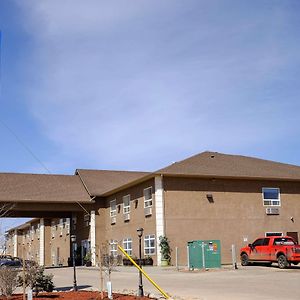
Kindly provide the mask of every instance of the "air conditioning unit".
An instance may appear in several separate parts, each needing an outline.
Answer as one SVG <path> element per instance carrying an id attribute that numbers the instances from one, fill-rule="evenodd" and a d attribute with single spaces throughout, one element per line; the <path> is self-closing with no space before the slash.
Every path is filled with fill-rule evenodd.
<path id="1" fill-rule="evenodd" d="M 111 224 L 115 224 L 116 222 L 116 217 L 111 217 Z"/>
<path id="2" fill-rule="evenodd" d="M 279 208 L 275 208 L 271 207 L 273 208 L 266 208 L 266 214 L 269 215 L 279 215 Z"/>
<path id="3" fill-rule="evenodd" d="M 130 215 L 131 214 L 127 213 L 125 214 L 124 215 L 124 220 L 125 222 L 130 220 Z"/>
<path id="4" fill-rule="evenodd" d="M 149 216 L 152 215 L 152 207 L 147 207 L 145 208 L 144 209 L 144 214 L 145 216 Z"/>

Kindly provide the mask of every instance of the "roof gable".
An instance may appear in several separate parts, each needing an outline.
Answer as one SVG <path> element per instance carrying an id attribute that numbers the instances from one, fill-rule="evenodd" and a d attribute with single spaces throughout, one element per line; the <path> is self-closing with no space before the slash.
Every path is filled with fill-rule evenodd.
<path id="1" fill-rule="evenodd" d="M 126 171 L 121 171 L 99 170 L 95 170 L 79 169 L 75 171 L 77 175 L 78 174 L 82 181 L 88 192 L 92 196 L 100 196 L 105 194 L 118 188 L 126 185 L 137 180 L 142 178 L 146 176 L 151 173 L 146 172 Z"/>
<path id="2" fill-rule="evenodd" d="M 208 151 L 196 155 L 168 166 L 155 172 L 164 175 L 181 176 L 185 175 L 188 176 L 221 177 L 246 178 L 269 179 L 292 180 L 300 180 L 300 167 L 298 166 L 250 157 L 235 155 L 231 155 Z"/>

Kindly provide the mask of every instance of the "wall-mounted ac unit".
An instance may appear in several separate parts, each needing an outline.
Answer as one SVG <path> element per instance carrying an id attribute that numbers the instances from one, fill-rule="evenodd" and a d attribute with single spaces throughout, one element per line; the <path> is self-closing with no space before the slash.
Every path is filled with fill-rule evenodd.
<path id="1" fill-rule="evenodd" d="M 152 214 L 152 207 L 147 207 L 145 208 L 144 209 L 144 215 L 147 216 L 151 216 Z"/>
<path id="2" fill-rule="evenodd" d="M 268 207 L 270 208 L 266 208 L 266 214 L 269 215 L 279 215 L 279 208 Z"/>
<path id="3" fill-rule="evenodd" d="M 115 224 L 116 222 L 116 217 L 111 217 L 111 224 Z"/>
<path id="4" fill-rule="evenodd" d="M 124 220 L 125 222 L 130 220 L 130 215 L 131 214 L 127 213 L 125 214 L 124 215 Z"/>

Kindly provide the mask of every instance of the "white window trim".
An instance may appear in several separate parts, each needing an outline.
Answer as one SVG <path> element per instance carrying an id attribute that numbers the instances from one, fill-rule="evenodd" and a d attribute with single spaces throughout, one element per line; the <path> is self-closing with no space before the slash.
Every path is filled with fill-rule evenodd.
<path id="1" fill-rule="evenodd" d="M 116 199 L 115 199 L 111 201 L 110 202 L 110 217 L 115 217 L 117 213 L 117 209 L 116 205 L 117 207 L 116 203 Z M 115 207 L 116 207 L 113 211 L 112 208 L 112 203 L 115 202 Z"/>
<path id="2" fill-rule="evenodd" d="M 271 207 L 269 206 L 276 207 L 280 207 L 281 205 L 281 201 L 280 188 L 274 187 L 264 187 L 262 188 L 262 192 L 263 206 L 266 207 Z M 278 199 L 264 199 L 264 190 L 266 189 L 277 189 L 278 191 Z M 279 203 L 280 204 L 276 205 L 273 204 L 272 205 L 272 201 L 278 201 Z M 266 204 L 265 205 L 265 201 L 269 201 L 271 202 L 271 204 Z"/>
<path id="3" fill-rule="evenodd" d="M 113 257 L 117 256 L 118 250 L 118 246 L 117 248 L 118 242 L 118 240 L 110 240 L 110 255 L 115 256 Z"/>
<path id="4" fill-rule="evenodd" d="M 123 239 L 123 247 L 125 251 L 128 255 L 132 256 L 132 239 L 130 238 L 127 238 Z M 128 247 L 128 246 L 130 243 L 131 247 Z"/>
<path id="5" fill-rule="evenodd" d="M 144 208 L 151 207 L 153 206 L 153 199 L 152 186 L 145 188 L 144 191 Z M 146 200 L 145 197 L 145 191 L 151 189 L 151 199 Z M 150 202 L 151 202 L 151 205 L 145 205 Z"/>
<path id="6" fill-rule="evenodd" d="M 145 235 L 144 238 L 144 255 L 151 256 L 156 254 L 156 239 L 154 234 L 147 234 L 149 235 Z M 153 240 L 154 240 L 154 247 L 146 247 L 146 240 L 150 241 Z M 149 250 L 152 249 L 155 251 L 152 253 L 146 253 L 146 250 Z M 147 239 L 145 238 L 148 237 L 150 237 Z M 152 238 L 150 238 L 151 237 L 152 235 Z"/>
<path id="7" fill-rule="evenodd" d="M 130 194 L 123 196 L 123 214 L 129 214 L 130 212 L 130 199 L 131 201 L 130 196 Z M 129 199 L 129 204 L 125 206 L 125 201 L 124 199 L 128 197 Z"/>

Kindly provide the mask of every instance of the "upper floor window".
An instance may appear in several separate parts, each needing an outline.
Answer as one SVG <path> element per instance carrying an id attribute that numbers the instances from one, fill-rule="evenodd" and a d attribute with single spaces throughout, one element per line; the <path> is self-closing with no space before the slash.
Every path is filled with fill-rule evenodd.
<path id="1" fill-rule="evenodd" d="M 110 216 L 112 217 L 116 216 L 116 199 L 111 201 L 110 202 Z"/>
<path id="2" fill-rule="evenodd" d="M 264 206 L 280 206 L 280 189 L 278 188 L 263 188 L 262 190 L 263 198 L 263 202 Z"/>
<path id="3" fill-rule="evenodd" d="M 151 207 L 152 205 L 152 187 L 147 187 L 149 188 L 144 189 L 144 205 L 145 209 L 147 207 Z"/>
<path id="4" fill-rule="evenodd" d="M 123 197 L 123 213 L 125 214 L 130 213 L 130 195 L 127 195 Z"/>

